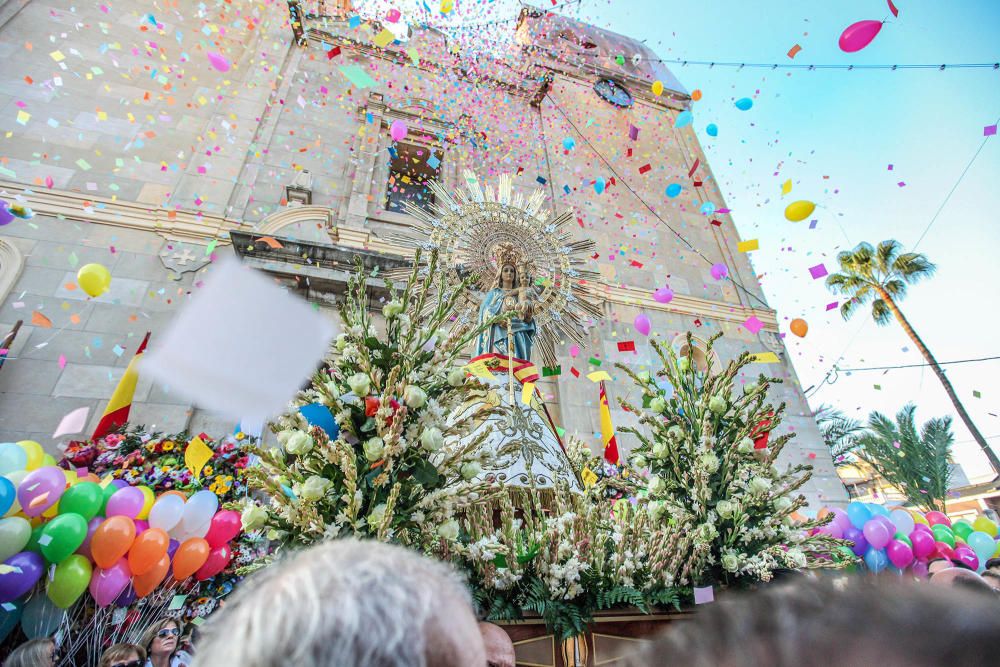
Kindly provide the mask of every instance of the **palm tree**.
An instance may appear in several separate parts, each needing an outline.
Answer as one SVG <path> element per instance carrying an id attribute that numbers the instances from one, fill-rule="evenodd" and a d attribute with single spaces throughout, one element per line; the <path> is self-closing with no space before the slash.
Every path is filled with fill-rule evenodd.
<path id="1" fill-rule="evenodd" d="M 856 438 L 857 446 L 853 453 L 867 463 L 887 482 L 901 491 L 910 503 L 926 510 L 944 510 L 946 496 L 951 474 L 950 454 L 953 441 L 950 417 L 936 418 L 926 422 L 918 434 L 914 419 L 915 405 L 909 404 L 897 413 L 895 421 L 879 412 L 871 412 L 867 428 Z"/>
<path id="2" fill-rule="evenodd" d="M 829 448 L 836 468 L 852 463 L 844 456 L 858 447 L 857 437 L 864 430 L 864 426 L 857 420 L 848 417 L 839 409 L 823 403 L 813 415 L 815 419 L 825 442 Z"/>
<path id="3" fill-rule="evenodd" d="M 1000 460 L 990 447 L 974 423 L 956 394 L 944 371 L 898 307 L 898 303 L 906 296 L 907 286 L 932 276 L 936 268 L 922 253 L 901 253 L 901 244 L 895 240 L 885 240 L 875 248 L 869 243 L 860 243 L 852 250 L 839 253 L 837 257 L 842 272 L 830 274 L 825 283 L 832 292 L 849 297 L 840 308 L 841 314 L 846 321 L 863 305 L 871 303 L 871 316 L 880 327 L 886 325 L 895 318 L 933 369 L 961 419 L 989 461 L 995 475 L 1000 476 Z"/>

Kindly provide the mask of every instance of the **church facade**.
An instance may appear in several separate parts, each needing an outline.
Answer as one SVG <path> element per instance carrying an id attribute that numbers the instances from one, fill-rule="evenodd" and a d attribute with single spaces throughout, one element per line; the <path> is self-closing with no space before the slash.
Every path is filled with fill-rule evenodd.
<path id="1" fill-rule="evenodd" d="M 232 252 L 331 314 L 355 255 L 387 269 L 406 261 L 405 251 L 388 240 L 413 222 L 403 206 L 430 202 L 427 179 L 457 188 L 468 168 L 484 183 L 510 173 L 517 192 L 545 191 L 547 208 L 574 210 L 580 237 L 593 239 L 604 318 L 594 323 L 587 345 L 558 348 L 559 371 L 538 382 L 554 421 L 599 449 L 598 388 L 585 375 L 607 369 L 612 406 L 630 390 L 612 365 L 650 366 L 653 351 L 632 320 L 644 312 L 652 323 L 649 336 L 676 345 L 689 330 L 702 342 L 721 331 L 715 351 L 723 362 L 745 350 L 775 355 L 751 369 L 784 379 L 772 398 L 789 406 L 783 427 L 798 433 L 784 454 L 789 462 L 812 464 L 817 474 L 805 491 L 815 505 L 847 501 L 779 336 L 777 314 L 768 306 L 694 131 L 676 120 L 692 103 L 691 96 L 651 50 L 634 40 L 541 10 L 525 8 L 516 20 L 488 28 L 504 34 L 503 54 L 477 55 L 447 31 L 355 16 L 348 3 L 305 6 L 234 1 L 212 11 L 190 0 L 157 14 L 136 0 L 108 6 L 9 0 L 0 5 L 0 119 L 0 198 L 29 205 L 36 216 L 0 227 L 0 329 L 24 321 L 0 372 L 0 440 L 34 439 L 55 452 L 52 434 L 64 414 L 87 405 L 93 426 L 144 333 L 161 331 L 204 280 L 213 257 Z M 141 376 L 130 421 L 160 430 L 226 433 L 234 426 Z M 109 267 L 113 282 L 108 294 L 91 300 L 74 284 L 77 269 L 93 261 Z M 654 290 L 668 286 L 674 296 L 667 303 L 653 299 Z M 615 425 L 630 424 L 631 415 L 613 409 Z"/>

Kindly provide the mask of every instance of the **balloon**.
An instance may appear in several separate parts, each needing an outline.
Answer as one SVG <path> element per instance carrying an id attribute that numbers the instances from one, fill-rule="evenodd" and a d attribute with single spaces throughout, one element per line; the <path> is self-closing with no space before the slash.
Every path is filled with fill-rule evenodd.
<path id="1" fill-rule="evenodd" d="M 744 111 L 749 110 L 753 105 L 752 99 L 748 98 L 741 98 L 734 103 L 737 109 Z"/>
<path id="2" fill-rule="evenodd" d="M 242 527 L 242 521 L 240 512 L 232 510 L 224 510 L 217 513 L 212 519 L 208 533 L 205 535 L 205 539 L 211 548 L 216 549 L 229 542 L 239 533 Z"/>
<path id="3" fill-rule="evenodd" d="M 133 585 L 128 585 L 114 601 L 114 605 L 118 607 L 128 607 L 138 598 Z"/>
<path id="4" fill-rule="evenodd" d="M 929 525 L 925 517 L 919 512 L 911 511 L 910 513 L 914 520 L 917 525 L 929 526 Z"/>
<path id="5" fill-rule="evenodd" d="M 145 496 L 137 487 L 127 486 L 118 490 L 111 496 L 107 503 L 105 511 L 105 516 L 109 518 L 113 516 L 126 516 L 133 519 L 137 517 L 145 502 Z"/>
<path id="6" fill-rule="evenodd" d="M 170 533 L 184 534 L 188 537 L 196 536 L 203 537 L 210 524 L 211 520 L 218 508 L 218 498 L 212 491 L 202 490 L 192 495 L 185 504 L 182 519 L 176 529 Z"/>
<path id="7" fill-rule="evenodd" d="M 143 505 L 136 518 L 140 520 L 146 520 L 156 499 L 156 495 L 150 487 L 143 485 L 135 487 L 143 494 Z"/>
<path id="8" fill-rule="evenodd" d="M 151 528 L 137 537 L 128 553 L 128 561 L 131 572 L 135 575 L 142 575 L 154 567 L 167 553 L 170 539 L 167 533 L 161 529 Z"/>
<path id="9" fill-rule="evenodd" d="M 95 517 L 101 508 L 103 501 L 103 495 L 102 490 L 98 484 L 88 481 L 83 481 L 76 484 L 66 490 L 60 500 L 59 507 L 59 515 L 76 514 L 81 516 L 87 521 Z"/>
<path id="10" fill-rule="evenodd" d="M 931 558 L 938 557 L 944 558 L 950 560 L 957 560 L 958 557 L 954 549 L 949 545 L 943 542 L 935 542 L 935 552 L 931 554 Z"/>
<path id="11" fill-rule="evenodd" d="M 934 538 L 937 542 L 943 542 L 953 548 L 955 547 L 955 540 L 953 532 L 949 527 L 942 524 L 937 524 L 932 527 Z"/>
<path id="12" fill-rule="evenodd" d="M 106 507 L 107 503 L 110 499 L 117 491 L 125 486 L 129 485 L 122 480 L 112 480 L 108 481 L 102 482 L 102 505 L 98 515 L 105 515 Z M 122 484 L 117 484 L 117 482 L 122 482 Z"/>
<path id="13" fill-rule="evenodd" d="M 340 430 L 329 408 L 319 403 L 313 403 L 299 407 L 299 411 L 306 420 L 312 426 L 317 426 L 327 433 L 331 442 L 338 438 Z"/>
<path id="14" fill-rule="evenodd" d="M 0 560 L 4 560 L 24 550 L 31 537 L 32 529 L 29 522 L 21 517 L 8 517 L 0 521 Z"/>
<path id="15" fill-rule="evenodd" d="M 90 593 L 98 606 L 105 607 L 112 603 L 121 593 L 129 583 L 131 576 L 126 558 L 121 558 L 108 568 L 101 568 L 94 571 L 89 586 Z"/>
<path id="16" fill-rule="evenodd" d="M 150 528 L 148 521 L 137 519 L 134 522 L 136 529 L 136 535 L 137 537 Z"/>
<path id="17" fill-rule="evenodd" d="M 718 129 L 717 125 L 713 123 L 706 126 L 706 133 L 710 136 L 715 138 L 718 134 Z"/>
<path id="18" fill-rule="evenodd" d="M 666 191 L 666 195 L 671 198 L 678 196 L 682 190 L 682 185 L 674 183 L 667 186 Z"/>
<path id="19" fill-rule="evenodd" d="M 165 554 L 152 568 L 141 575 L 135 575 L 133 578 L 133 587 L 137 596 L 143 598 L 150 594 L 164 579 L 169 571 L 171 562 L 169 554 Z"/>
<path id="20" fill-rule="evenodd" d="M 700 208 L 700 212 L 704 215 L 708 216 L 713 214 L 716 209 L 714 202 L 705 202 Z"/>
<path id="21" fill-rule="evenodd" d="M 961 520 L 957 521 L 952 524 L 952 529 L 955 536 L 958 537 L 965 541 L 971 533 L 975 531 L 971 523 L 964 519 Z"/>
<path id="22" fill-rule="evenodd" d="M 400 120 L 394 120 L 390 126 L 390 136 L 395 141 L 402 141 L 407 136 L 408 128 L 404 122 Z"/>
<path id="23" fill-rule="evenodd" d="M 909 535 L 914 529 L 915 523 L 911 515 L 905 510 L 901 509 L 892 510 L 889 517 L 897 530 L 905 535 Z"/>
<path id="24" fill-rule="evenodd" d="M 22 470 L 26 469 L 28 460 L 27 453 L 23 448 L 14 443 L 7 442 L 5 443 L 0 443 L 0 475 L 6 475 L 17 470 Z"/>
<path id="25" fill-rule="evenodd" d="M 21 618 L 21 627 L 28 639 L 35 639 L 47 637 L 54 633 L 59 626 L 65 614 L 62 609 L 52 603 L 50 599 L 43 595 L 34 595 L 24 606 Z"/>
<path id="26" fill-rule="evenodd" d="M 91 519 L 88 523 L 88 530 L 87 535 L 80 547 L 77 549 L 77 553 L 85 556 L 91 560 L 93 559 L 92 555 L 91 546 L 93 536 L 97 529 L 105 519 L 98 516 Z"/>
<path id="27" fill-rule="evenodd" d="M 109 288 L 111 283 L 111 275 L 107 268 L 100 264 L 94 263 L 83 265 L 79 270 L 77 276 L 77 282 L 83 291 L 90 296 L 95 298 L 100 296 L 106 292 Z"/>
<path id="28" fill-rule="evenodd" d="M 896 540 L 891 540 L 886 549 L 886 554 L 890 562 L 896 567 L 901 569 L 909 566 L 913 559 L 913 553 L 911 548 L 903 542 Z"/>
<path id="29" fill-rule="evenodd" d="M 83 555 L 71 555 L 56 566 L 52 579 L 47 586 L 46 593 L 51 601 L 59 608 L 65 609 L 71 606 L 87 589 L 92 576 L 92 567 L 90 561 Z"/>
<path id="30" fill-rule="evenodd" d="M 573 149 L 576 144 L 575 140 L 571 137 L 566 137 L 562 142 L 564 149 L 568 151 Z"/>
<path id="31" fill-rule="evenodd" d="M 951 523 L 950 519 L 943 513 L 936 511 L 930 511 L 932 512 L 927 512 L 925 516 L 928 524 L 932 526 L 940 524 L 950 527 Z"/>
<path id="32" fill-rule="evenodd" d="M 633 323 L 636 330 L 641 334 L 647 336 L 649 335 L 651 328 L 651 324 L 648 316 L 644 313 L 639 313 L 635 318 Z"/>
<path id="33" fill-rule="evenodd" d="M 862 529 L 867 522 L 872 516 L 871 511 L 862 503 L 855 501 L 848 504 L 846 512 L 853 526 L 858 529 Z"/>
<path id="34" fill-rule="evenodd" d="M 682 128 L 688 125 L 692 122 L 693 118 L 693 114 L 688 109 L 679 113 L 675 121 L 675 128 Z"/>
<path id="35" fill-rule="evenodd" d="M 866 523 L 863 528 L 863 533 L 870 546 L 877 550 L 881 550 L 887 545 L 891 538 L 892 533 L 880 522 L 873 518 Z"/>
<path id="36" fill-rule="evenodd" d="M 228 565 L 232 558 L 231 548 L 227 543 L 212 550 L 209 554 L 204 564 L 197 571 L 195 576 L 198 581 L 203 581 L 216 575 L 222 571 Z"/>
<path id="37" fill-rule="evenodd" d="M 909 537 L 905 534 L 901 532 L 894 533 L 893 539 L 901 542 L 905 544 L 912 549 L 912 542 Z"/>
<path id="38" fill-rule="evenodd" d="M 4 515 L 13 505 L 17 498 L 16 488 L 12 481 L 4 477 L 0 477 L 0 516 Z"/>
<path id="39" fill-rule="evenodd" d="M 870 547 L 864 555 L 864 560 L 869 570 L 874 573 L 877 573 L 884 569 L 888 563 L 888 558 L 883 551 Z"/>
<path id="40" fill-rule="evenodd" d="M 804 319 L 796 318 L 791 321 L 790 325 L 790 329 L 793 334 L 801 338 L 805 337 L 808 331 L 808 323 Z"/>
<path id="41" fill-rule="evenodd" d="M 917 560 L 912 563 L 911 569 L 911 573 L 916 576 L 920 578 L 926 578 L 928 575 L 928 567 L 927 563 Z"/>
<path id="42" fill-rule="evenodd" d="M 715 263 L 711 268 L 710 272 L 712 276 L 715 280 L 722 280 L 728 276 L 728 267 L 723 263 Z"/>
<path id="43" fill-rule="evenodd" d="M 830 510 L 834 517 L 833 522 L 839 525 L 843 531 L 845 531 L 852 526 L 852 525 L 846 511 L 840 508 L 833 508 Z"/>
<path id="44" fill-rule="evenodd" d="M 60 563 L 72 555 L 81 545 L 87 536 L 88 529 L 87 522 L 80 514 L 68 514 L 58 516 L 43 526 L 42 537 L 39 543 L 41 552 L 50 563 Z"/>
<path id="45" fill-rule="evenodd" d="M 24 440 L 16 443 L 25 453 L 27 457 L 27 461 L 25 466 L 25 470 L 32 471 L 42 466 L 45 454 L 40 444 L 34 441 L 28 440 Z"/>
<path id="46" fill-rule="evenodd" d="M 923 532 L 930 536 L 934 536 L 933 535 L 932 531 L 929 525 L 915 522 L 913 531 L 910 532 L 918 531 Z"/>
<path id="47" fill-rule="evenodd" d="M 185 499 L 173 494 L 168 495 L 164 494 L 157 499 L 152 508 L 148 519 L 151 527 L 161 529 L 168 532 L 175 528 L 179 523 L 183 515 L 185 503 Z"/>
<path id="48" fill-rule="evenodd" d="M 54 458 L 51 454 L 47 453 L 43 453 L 43 457 L 40 466 L 55 466 L 56 462 Z"/>
<path id="49" fill-rule="evenodd" d="M 667 287 L 656 288 L 653 294 L 654 300 L 660 303 L 669 303 L 673 299 L 674 295 L 673 291 Z"/>
<path id="50" fill-rule="evenodd" d="M 839 39 L 839 46 L 842 51 L 849 53 L 857 52 L 869 45 L 880 31 L 883 25 L 881 21 L 871 20 L 863 20 L 850 25 L 842 33 Z"/>
<path id="51" fill-rule="evenodd" d="M 228 59 L 224 57 L 221 53 L 208 52 L 207 55 L 209 61 L 213 68 L 221 72 L 227 72 L 231 68 L 231 64 Z"/>
<path id="52" fill-rule="evenodd" d="M 28 474 L 21 483 L 18 489 L 18 500 L 26 516 L 33 517 L 38 516 L 58 501 L 66 487 L 65 477 L 61 469 L 53 466 L 36 469 Z"/>
<path id="53" fill-rule="evenodd" d="M 15 601 L 0 607 L 0 642 L 3 642 L 7 637 L 17 626 L 20 620 L 23 609 L 23 603 L 20 601 Z"/>
<path id="54" fill-rule="evenodd" d="M 187 540 L 181 544 L 173 558 L 173 576 L 176 581 L 181 581 L 189 577 L 205 564 L 211 550 L 206 540 L 202 538 L 195 537 Z"/>
<path id="55" fill-rule="evenodd" d="M 133 520 L 129 517 L 120 515 L 107 518 L 100 524 L 94 533 L 90 546 L 94 561 L 100 568 L 106 569 L 115 565 L 127 553 L 135 538 L 135 526 Z M 117 592 L 112 598 L 117 596 Z"/>
<path id="56" fill-rule="evenodd" d="M 851 548 L 854 554 L 858 556 L 863 556 L 868 549 L 869 546 L 861 530 L 852 527 L 843 532 L 844 539 L 851 541 L 855 544 Z"/>
<path id="57" fill-rule="evenodd" d="M 978 569 L 979 563 L 979 559 L 973 550 L 966 547 L 960 547 L 955 549 L 956 559 L 960 562 L 969 566 L 973 570 Z"/>
<path id="58" fill-rule="evenodd" d="M 663 94 L 664 88 L 662 81 L 658 80 L 652 84 L 651 90 L 655 96 L 659 96 Z"/>
<path id="59" fill-rule="evenodd" d="M 603 178 L 596 178 L 594 184 L 594 189 L 597 194 L 602 194 L 606 187 L 606 183 Z"/>
<path id="60" fill-rule="evenodd" d="M 996 548 L 996 545 L 993 538 L 986 533 L 977 530 L 971 533 L 967 538 L 968 545 L 977 556 L 979 560 L 984 562 L 991 557 Z"/>
<path id="61" fill-rule="evenodd" d="M 0 574 L 0 603 L 10 602 L 22 596 L 32 588 L 46 570 L 44 560 L 40 554 L 34 552 L 24 551 L 4 560 L 4 564 L 16 569 Z"/>
<path id="62" fill-rule="evenodd" d="M 998 532 L 998 528 L 997 524 L 985 516 L 978 516 L 972 524 L 975 530 L 985 533 L 991 537 L 997 537 Z"/>
<path id="63" fill-rule="evenodd" d="M 807 218 L 812 214 L 816 207 L 813 202 L 805 200 L 800 200 L 790 203 L 786 208 L 784 214 L 787 220 L 794 222 L 799 222 Z"/>

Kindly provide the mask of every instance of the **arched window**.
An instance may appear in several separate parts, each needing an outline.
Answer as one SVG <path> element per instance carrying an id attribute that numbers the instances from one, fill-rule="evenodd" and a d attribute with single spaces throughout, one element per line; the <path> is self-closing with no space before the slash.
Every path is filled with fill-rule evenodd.
<path id="1" fill-rule="evenodd" d="M 18 248 L 9 241 L 0 237 L 0 304 L 4 301 L 15 285 L 20 275 L 24 265 L 24 257 Z"/>
<path id="2" fill-rule="evenodd" d="M 703 373 L 707 371 L 709 358 L 708 351 L 707 342 L 695 336 L 691 336 L 691 344 L 689 345 L 686 334 L 680 334 L 673 339 L 672 346 L 678 357 L 686 357 L 690 358 L 696 369 Z M 714 369 L 718 370 L 720 367 L 720 360 L 714 349 L 711 353 L 711 362 Z"/>

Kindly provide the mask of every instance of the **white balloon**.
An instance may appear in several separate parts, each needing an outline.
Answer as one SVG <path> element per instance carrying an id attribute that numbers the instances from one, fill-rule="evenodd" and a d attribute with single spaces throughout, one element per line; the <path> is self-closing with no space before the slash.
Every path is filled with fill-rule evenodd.
<path id="1" fill-rule="evenodd" d="M 210 523 L 218 508 L 218 497 L 211 491 L 203 490 L 195 493 L 186 502 L 182 519 L 176 529 L 178 534 L 184 534 L 190 537 L 203 537 L 207 531 Z M 196 534 L 204 526 L 204 533 Z"/>
<path id="2" fill-rule="evenodd" d="M 907 536 L 914 530 L 915 522 L 911 514 L 905 510 L 901 509 L 892 510 L 889 516 L 890 520 L 895 526 L 899 532 Z"/>
<path id="3" fill-rule="evenodd" d="M 160 529 L 169 532 L 176 527 L 181 520 L 185 509 L 185 500 L 177 495 L 172 494 L 162 496 L 157 499 L 150 511 L 148 521 L 151 527 Z"/>

